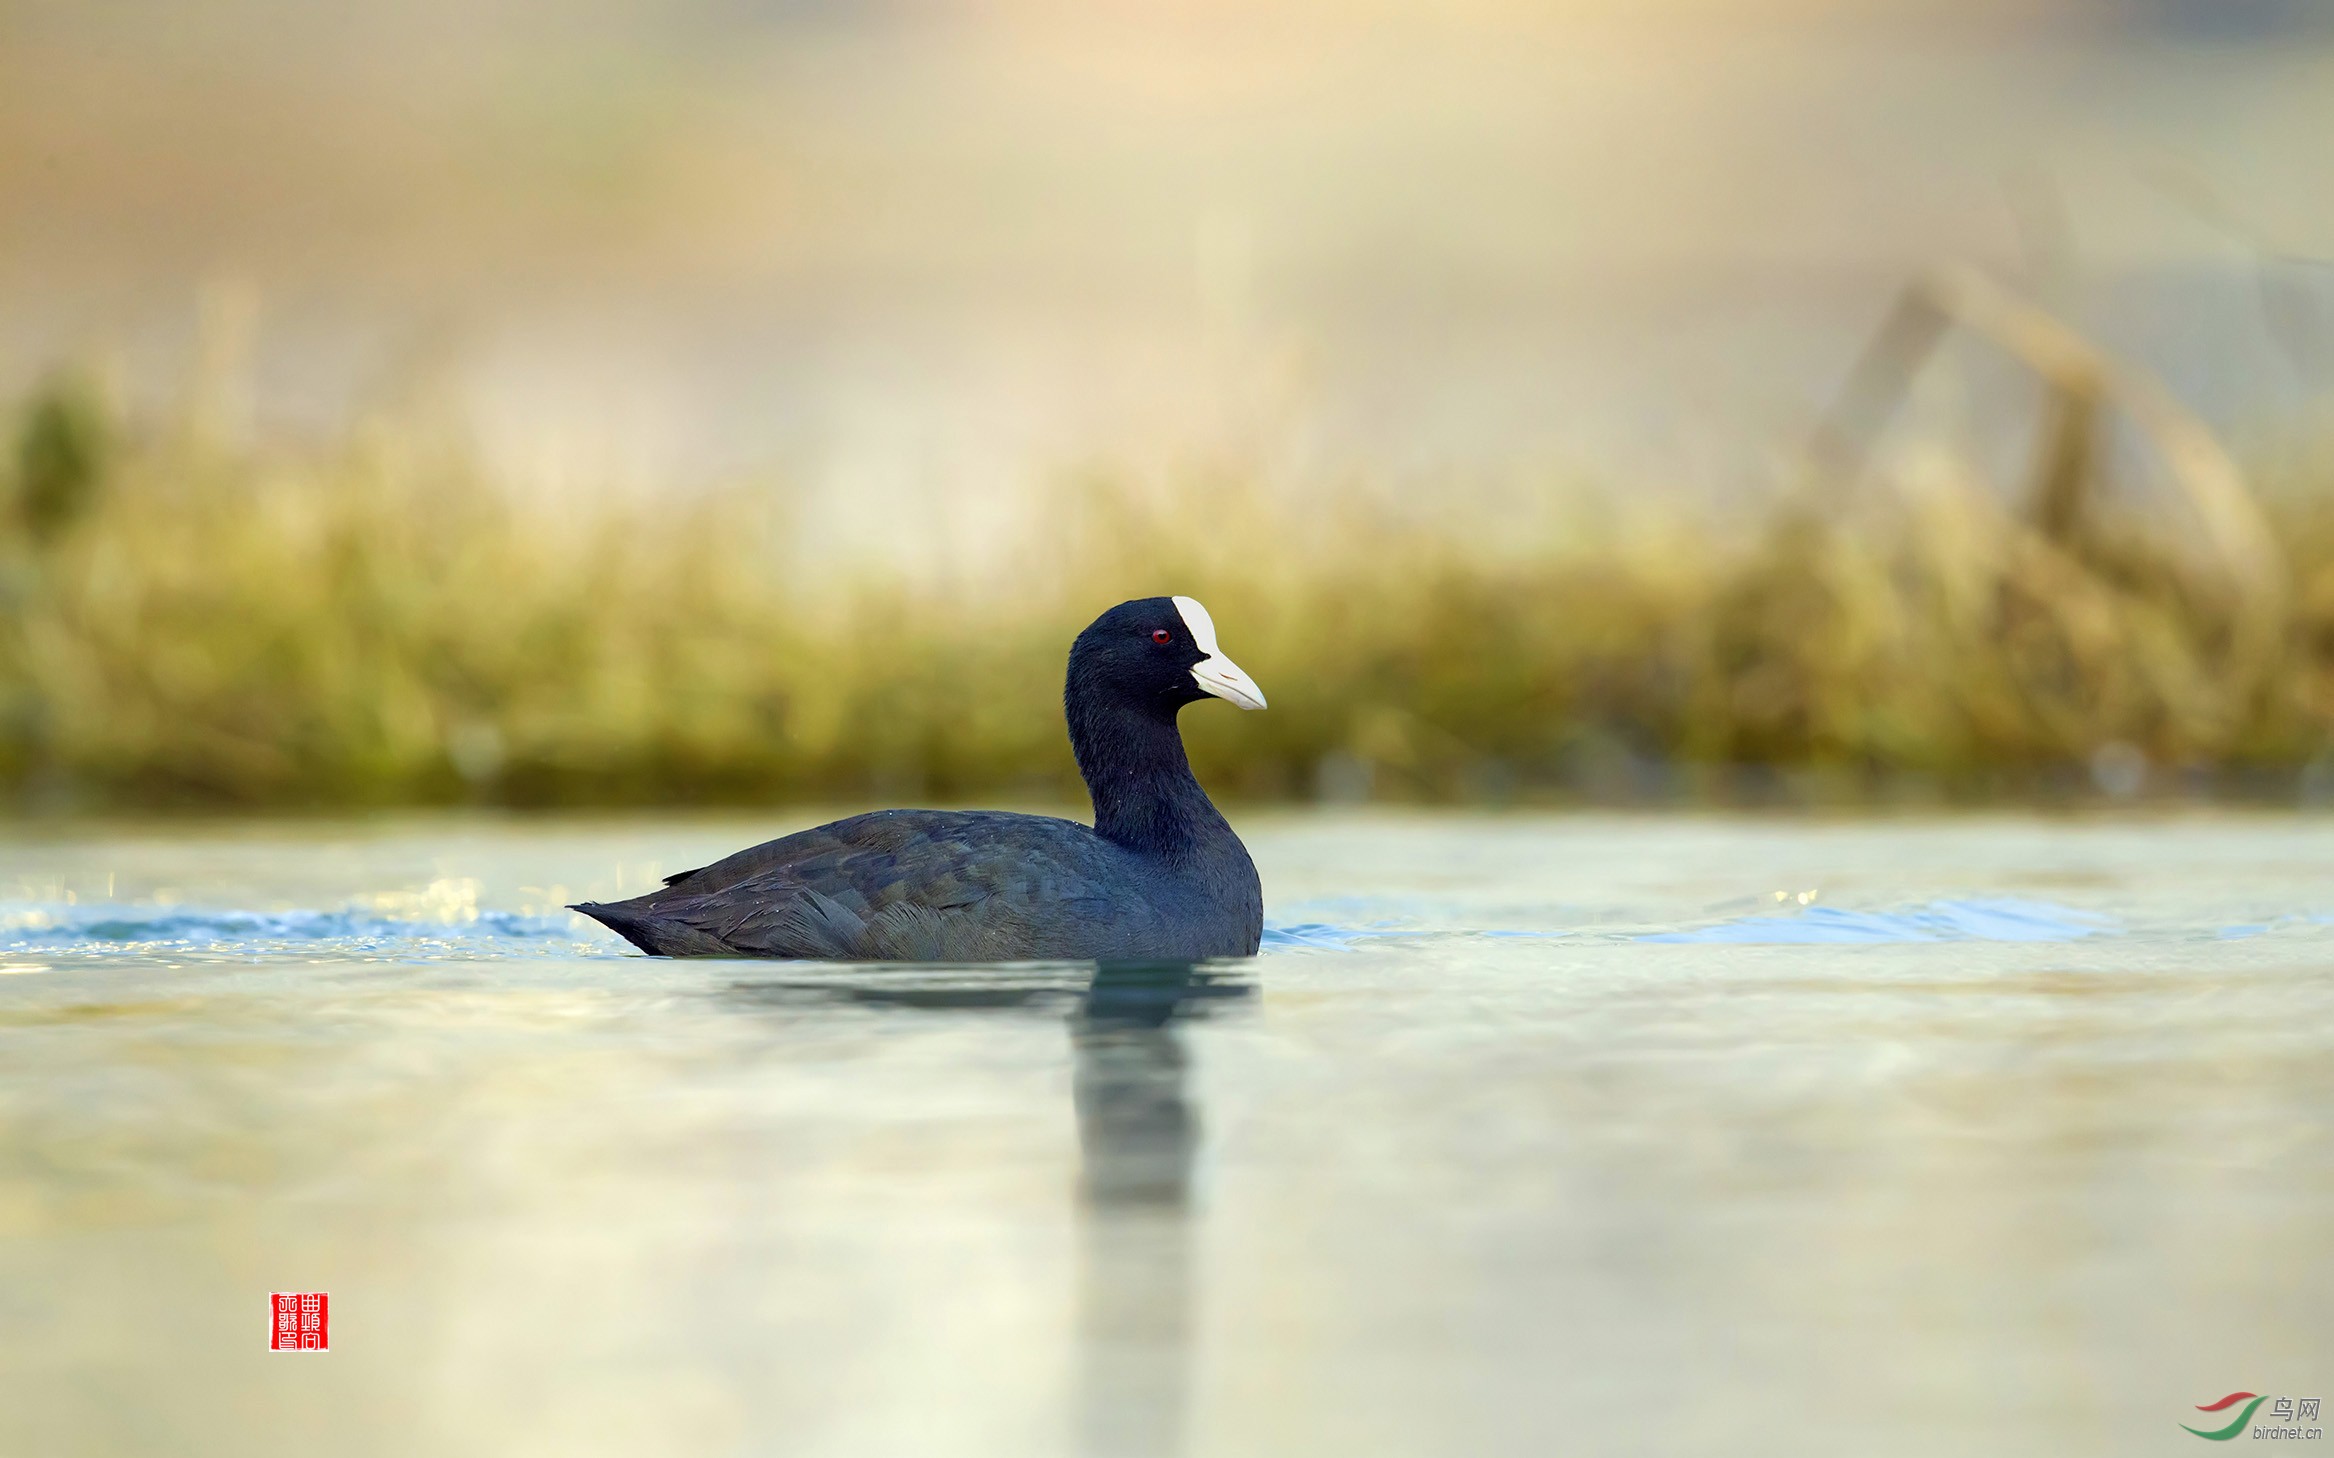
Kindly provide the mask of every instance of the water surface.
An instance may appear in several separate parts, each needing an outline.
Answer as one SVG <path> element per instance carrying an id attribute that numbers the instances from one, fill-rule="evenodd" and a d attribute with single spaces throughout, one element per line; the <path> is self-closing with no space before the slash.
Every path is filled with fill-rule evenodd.
<path id="1" fill-rule="evenodd" d="M 0 1453 L 879 1454 L 2174 1453 L 2196 1451 L 2179 1423 L 2228 1391 L 2334 1397 L 2334 822 L 2298 818 L 1782 820 L 1352 816 L 1243 819 L 1266 879 L 1271 932 L 1254 962 L 1195 968 L 856 968 L 643 960 L 560 904 L 632 892 L 788 823 L 408 821 L 385 825 L 16 832 L 0 852 Z M 293 1357 L 264 1351 L 269 1291 L 329 1291 L 334 1350 Z"/>

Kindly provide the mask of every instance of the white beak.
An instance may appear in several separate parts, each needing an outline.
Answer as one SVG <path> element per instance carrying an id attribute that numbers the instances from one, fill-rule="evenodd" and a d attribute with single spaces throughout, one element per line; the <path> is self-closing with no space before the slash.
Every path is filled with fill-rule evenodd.
<path id="1" fill-rule="evenodd" d="M 1212 620 L 1204 607 L 1194 599 L 1178 596 L 1173 600 L 1191 632 L 1194 643 L 1206 656 L 1190 670 L 1195 681 L 1205 693 L 1225 700 L 1244 710 L 1260 710 L 1266 707 L 1265 697 L 1254 681 L 1219 650 Z"/>
<path id="2" fill-rule="evenodd" d="M 1260 710 L 1266 708 L 1266 701 L 1260 689 L 1248 675 L 1228 658 L 1218 654 L 1205 659 L 1190 670 L 1196 682 L 1206 693 L 1224 699 L 1244 710 Z"/>

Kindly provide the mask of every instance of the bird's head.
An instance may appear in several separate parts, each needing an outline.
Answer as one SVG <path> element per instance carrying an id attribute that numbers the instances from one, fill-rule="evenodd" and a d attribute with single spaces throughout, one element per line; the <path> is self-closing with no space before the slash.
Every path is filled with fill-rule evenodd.
<path id="1" fill-rule="evenodd" d="M 1219 697 L 1245 710 L 1265 709 L 1266 699 L 1253 680 L 1220 650 L 1211 616 L 1197 600 L 1179 596 L 1140 599 L 1122 603 L 1102 614 L 1077 637 L 1069 659 L 1068 692 L 1074 698 L 1082 693 L 1121 702 L 1171 717 L 1181 706 L 1205 696 Z"/>

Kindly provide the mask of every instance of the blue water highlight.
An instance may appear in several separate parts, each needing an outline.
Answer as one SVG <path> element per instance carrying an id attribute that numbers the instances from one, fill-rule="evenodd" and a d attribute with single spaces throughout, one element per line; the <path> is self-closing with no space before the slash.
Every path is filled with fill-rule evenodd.
<path id="1" fill-rule="evenodd" d="M 1865 911 L 1819 906 L 1795 914 L 1751 916 L 1694 929 L 1646 934 L 1635 939 L 1642 942 L 1685 944 L 1892 944 L 1937 942 L 2068 942 L 2122 931 L 2114 919 L 2051 903 L 2013 898 L 1939 900 L 1903 910 Z"/>
<path id="2" fill-rule="evenodd" d="M 568 955 L 595 950 L 578 935 L 570 914 L 533 915 L 501 911 L 480 911 L 454 919 L 394 916 L 367 909 L 255 912 L 175 907 L 18 903 L 0 916 L 0 953 L 141 954 L 159 952 L 233 953 L 356 954 L 455 952 L 492 956 L 552 952 Z"/>

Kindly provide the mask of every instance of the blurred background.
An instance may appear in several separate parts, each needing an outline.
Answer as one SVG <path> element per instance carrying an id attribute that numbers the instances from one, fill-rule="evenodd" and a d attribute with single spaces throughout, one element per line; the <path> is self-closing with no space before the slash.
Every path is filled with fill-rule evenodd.
<path id="1" fill-rule="evenodd" d="M 803 0 L 407 0 L 407 4 L 0 0 L 0 782 L 26 810 L 1075 797 L 1056 701 L 1068 636 L 1111 601 L 1160 592 L 1200 595 L 1274 709 L 1191 717 L 1202 776 L 1232 798 L 1474 802 L 1850 802 L 2230 795 L 2290 802 L 2334 795 L 2334 12 L 2309 0 L 1484 0 L 1178 4 Z"/>

